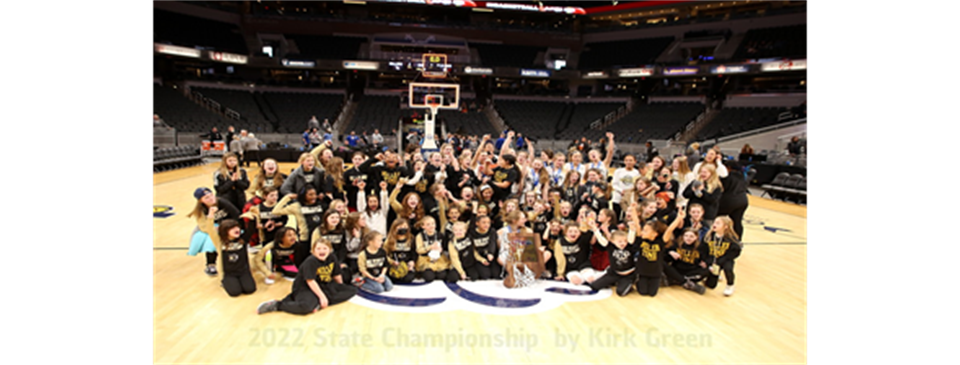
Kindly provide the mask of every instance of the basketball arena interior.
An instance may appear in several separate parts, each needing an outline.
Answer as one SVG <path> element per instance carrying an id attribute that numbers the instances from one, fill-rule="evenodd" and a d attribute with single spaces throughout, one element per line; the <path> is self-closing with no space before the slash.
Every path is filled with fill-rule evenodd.
<path id="1" fill-rule="evenodd" d="M 160 363 L 807 363 L 807 1 L 588 1 L 346 0 L 342 1 L 154 1 L 152 10 L 153 192 L 153 361 Z M 565 155 L 603 166 L 599 181 L 581 185 L 609 192 L 617 188 L 616 171 L 630 161 L 656 185 L 662 168 L 677 174 L 676 161 L 715 161 L 727 190 L 740 190 L 745 206 L 717 216 L 733 216 L 741 249 L 736 261 L 736 291 L 726 270 L 704 293 L 664 280 L 652 297 L 633 290 L 622 296 L 613 287 L 596 290 L 572 280 L 541 277 L 525 288 L 507 288 L 497 279 L 397 283 L 393 290 L 374 294 L 360 287 L 351 299 L 307 314 L 257 313 L 262 303 L 285 298 L 297 282 L 269 279 L 252 267 L 256 290 L 236 296 L 225 294 L 226 285 L 207 272 L 207 260 L 192 248 L 198 229 L 197 208 L 206 188 L 215 192 L 226 156 L 233 156 L 252 182 L 268 160 L 283 174 L 292 176 L 307 155 L 343 160 L 340 172 L 352 168 L 357 151 L 370 160 L 389 153 L 400 155 L 412 179 L 416 164 L 429 165 L 432 151 L 451 144 L 479 155 L 486 142 L 497 143 L 492 155 L 525 154 L 525 163 L 551 165 L 545 156 Z M 236 208 L 241 214 L 264 201 L 253 188 Z M 672 208 L 686 192 L 674 188 L 673 194 L 648 196 Z M 533 177 L 534 200 L 550 200 Z M 247 214 L 244 232 L 264 229 Z M 524 201 L 523 180 L 510 196 Z M 355 209 L 356 196 L 345 196 L 352 213 Z M 589 161 L 590 150 L 598 151 L 599 161 Z M 614 207 L 607 196 L 599 208 Z M 284 224 L 297 229 L 296 218 Z"/>

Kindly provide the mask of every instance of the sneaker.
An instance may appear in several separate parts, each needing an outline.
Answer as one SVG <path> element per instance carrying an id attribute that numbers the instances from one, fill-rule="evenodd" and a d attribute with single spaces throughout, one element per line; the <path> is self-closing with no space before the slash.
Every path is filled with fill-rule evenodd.
<path id="1" fill-rule="evenodd" d="M 354 277 L 352 281 L 352 284 L 355 286 L 360 287 L 364 283 L 364 279 L 361 277 Z"/>
<path id="2" fill-rule="evenodd" d="M 734 286 L 732 285 L 728 285 L 724 291 L 723 294 L 726 296 L 731 296 L 734 292 Z"/>
<path id="3" fill-rule="evenodd" d="M 216 266 L 207 266 L 204 270 L 204 272 L 208 275 L 212 276 L 216 276 L 218 273 L 218 272 L 215 267 Z"/>
<path id="4" fill-rule="evenodd" d="M 291 282 L 295 281 L 295 277 L 293 277 L 283 276 L 284 279 Z"/>
<path id="5" fill-rule="evenodd" d="M 694 291 L 701 295 L 705 293 L 706 288 L 702 285 L 696 283 L 692 281 L 688 280 L 683 285 L 684 288 L 689 290 Z"/>
<path id="6" fill-rule="evenodd" d="M 270 277 L 265 277 L 264 280 L 265 284 L 270 285 L 274 284 L 275 282 L 274 280 L 269 278 Z"/>
<path id="7" fill-rule="evenodd" d="M 271 300 L 262 303 L 258 306 L 257 311 L 258 314 L 263 314 L 265 313 L 277 311 L 279 307 L 279 300 Z"/>

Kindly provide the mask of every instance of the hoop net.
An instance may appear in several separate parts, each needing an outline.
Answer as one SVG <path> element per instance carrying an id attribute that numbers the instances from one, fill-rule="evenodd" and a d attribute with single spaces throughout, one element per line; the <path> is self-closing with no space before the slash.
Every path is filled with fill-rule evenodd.
<path id="1" fill-rule="evenodd" d="M 425 96 L 425 103 L 428 109 L 430 109 L 432 115 L 436 115 L 438 110 L 443 103 L 443 95 L 430 94 Z"/>

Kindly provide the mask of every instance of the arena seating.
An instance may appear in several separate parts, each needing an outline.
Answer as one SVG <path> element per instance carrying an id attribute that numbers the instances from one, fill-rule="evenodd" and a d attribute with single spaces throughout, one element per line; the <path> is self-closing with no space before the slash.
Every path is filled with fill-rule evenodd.
<path id="1" fill-rule="evenodd" d="M 767 195 L 774 199 L 789 201 L 793 201 L 798 203 L 805 202 L 806 198 L 806 177 L 800 174 L 791 174 L 787 172 L 779 172 L 770 184 L 765 184 L 761 187 L 764 191 L 763 195 Z"/>
<path id="2" fill-rule="evenodd" d="M 496 100 L 494 105 L 500 116 L 508 126 L 518 132 L 536 139 L 553 139 L 558 127 L 562 127 L 566 119 L 561 117 L 568 116 L 573 105 L 562 101 L 527 101 L 505 100 Z"/>
<path id="3" fill-rule="evenodd" d="M 789 108 L 762 107 L 736 107 L 732 108 L 724 108 L 716 115 L 712 121 L 701 129 L 697 134 L 696 140 L 701 140 L 712 139 L 773 125 L 778 123 L 778 115 L 785 111 L 789 111 Z"/>
<path id="4" fill-rule="evenodd" d="M 481 136 L 485 134 L 489 134 L 493 135 L 497 133 L 493 126 L 481 112 L 475 110 L 466 112 L 459 110 L 443 110 L 438 112 L 437 119 L 445 123 L 447 133 L 461 132 L 466 135 L 470 135 Z M 461 105 L 465 105 L 469 106 L 475 100 L 471 99 L 464 99 L 460 101 Z"/>
<path id="5" fill-rule="evenodd" d="M 594 140 L 598 139 L 603 133 L 588 129 L 591 123 L 620 108 L 625 103 L 579 103 L 573 105 L 573 112 L 568 125 L 565 129 L 559 132 L 557 138 L 562 140 L 575 139 L 579 139 L 582 135 Z"/>
<path id="6" fill-rule="evenodd" d="M 262 95 L 278 119 L 277 128 L 277 133 L 303 133 L 310 117 L 315 115 L 321 123 L 325 117 L 333 123 L 339 112 L 344 98 L 343 94 L 326 94 L 283 92 L 264 92 Z"/>
<path id="7" fill-rule="evenodd" d="M 241 117 L 239 121 L 231 121 L 230 123 L 238 129 L 245 129 L 254 133 L 273 132 L 274 128 L 270 121 L 266 119 L 260 106 L 257 102 L 253 93 L 248 91 L 195 87 L 191 89 L 200 92 L 205 96 L 218 102 L 225 108 L 229 108 L 239 113 Z"/>
<path id="8" fill-rule="evenodd" d="M 208 132 L 213 126 L 225 131 L 225 126 L 233 122 L 214 112 L 206 109 L 184 96 L 180 90 L 154 84 L 154 113 L 160 115 L 168 125 L 176 129 L 180 132 Z"/>
<path id="9" fill-rule="evenodd" d="M 614 133 L 617 141 L 632 143 L 642 143 L 652 139 L 670 139 L 688 123 L 697 117 L 705 109 L 704 105 L 694 102 L 685 102 L 679 103 L 670 102 L 666 103 L 657 103 L 635 106 L 633 110 L 619 120 L 601 130 L 587 130 L 583 135 L 594 140 L 600 137 L 608 130 Z"/>
<path id="10" fill-rule="evenodd" d="M 160 148 L 154 150 L 154 172 L 166 171 L 168 170 L 196 165 L 202 163 L 202 158 L 200 150 L 197 146 L 178 146 L 176 147 Z"/>
<path id="11" fill-rule="evenodd" d="M 366 95 L 361 98 L 354 114 L 352 123 L 344 130 L 347 134 L 351 131 L 355 131 L 360 135 L 364 130 L 371 134 L 374 129 L 379 129 L 382 135 L 386 135 L 391 131 L 397 128 L 399 119 L 403 116 L 408 115 L 409 110 L 400 110 L 400 100 L 399 96 L 388 96 Z"/>

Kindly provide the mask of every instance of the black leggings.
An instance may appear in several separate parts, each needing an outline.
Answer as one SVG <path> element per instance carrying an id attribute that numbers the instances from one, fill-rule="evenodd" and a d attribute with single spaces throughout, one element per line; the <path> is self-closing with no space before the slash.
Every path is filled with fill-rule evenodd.
<path id="1" fill-rule="evenodd" d="M 734 267 L 734 261 L 731 260 L 726 262 L 720 266 L 723 271 L 727 284 L 731 286 L 735 284 L 734 283 L 735 275 L 733 271 Z M 711 289 L 716 288 L 719 279 L 718 275 L 709 274 L 706 279 L 705 286 Z"/>
<path id="2" fill-rule="evenodd" d="M 673 265 L 665 264 L 664 267 L 664 272 L 668 279 L 668 283 L 671 285 L 681 285 L 686 282 L 686 277 L 700 277 L 692 281 L 698 282 L 710 275 L 708 269 L 697 266 L 691 269 L 681 270 Z"/>
<path id="3" fill-rule="evenodd" d="M 635 270 L 629 274 L 625 275 L 621 275 L 611 270 L 593 282 L 589 284 L 592 290 L 597 291 L 601 289 L 606 288 L 615 283 L 616 285 L 616 293 L 620 296 L 624 296 L 628 293 L 631 286 L 637 278 L 637 271 Z"/>
<path id="4" fill-rule="evenodd" d="M 484 266 L 477 262 L 474 266 L 463 268 L 468 280 L 474 281 L 481 279 L 481 275 L 478 266 Z M 459 272 L 453 268 L 449 271 L 453 272 L 458 280 L 461 279 Z"/>
<path id="5" fill-rule="evenodd" d="M 218 253 L 216 252 L 207 252 L 206 255 L 207 265 L 216 265 L 216 262 L 218 257 Z"/>
<path id="6" fill-rule="evenodd" d="M 428 269 L 421 272 L 421 276 L 425 282 L 429 283 L 435 280 L 444 280 L 447 282 L 454 283 L 459 280 L 459 273 L 455 269 L 443 270 L 436 272 L 432 270 Z"/>
<path id="7" fill-rule="evenodd" d="M 718 216 L 727 215 L 731 218 L 734 226 L 734 230 L 741 239 L 742 241 L 743 233 L 743 225 L 742 223 L 745 212 L 748 206 L 745 200 L 742 205 L 740 204 L 734 207 L 721 207 L 718 213 Z"/>
<path id="8" fill-rule="evenodd" d="M 499 279 L 501 271 L 499 263 L 495 262 L 491 262 L 489 266 L 478 263 L 474 266 L 478 274 L 478 279 L 480 280 L 495 279 Z M 468 270 L 468 276 L 470 275 Z"/>
<path id="9" fill-rule="evenodd" d="M 293 292 L 281 300 L 278 309 L 287 313 L 303 315 L 313 313 L 314 309 L 319 310 L 319 298 L 308 288 L 297 292 Z M 358 288 L 352 285 L 342 284 L 331 282 L 332 283 L 321 284 L 321 289 L 328 300 L 328 307 L 346 301 L 358 293 Z"/>
<path id="10" fill-rule="evenodd" d="M 661 277 L 639 276 L 636 286 L 638 292 L 643 296 L 650 296 L 652 297 L 656 295 L 658 291 L 660 285 Z"/>
<path id="11" fill-rule="evenodd" d="M 251 273 L 248 271 L 238 275 L 225 274 L 221 282 L 228 295 L 232 297 L 236 297 L 242 294 L 250 294 L 256 291 L 256 285 Z"/>

